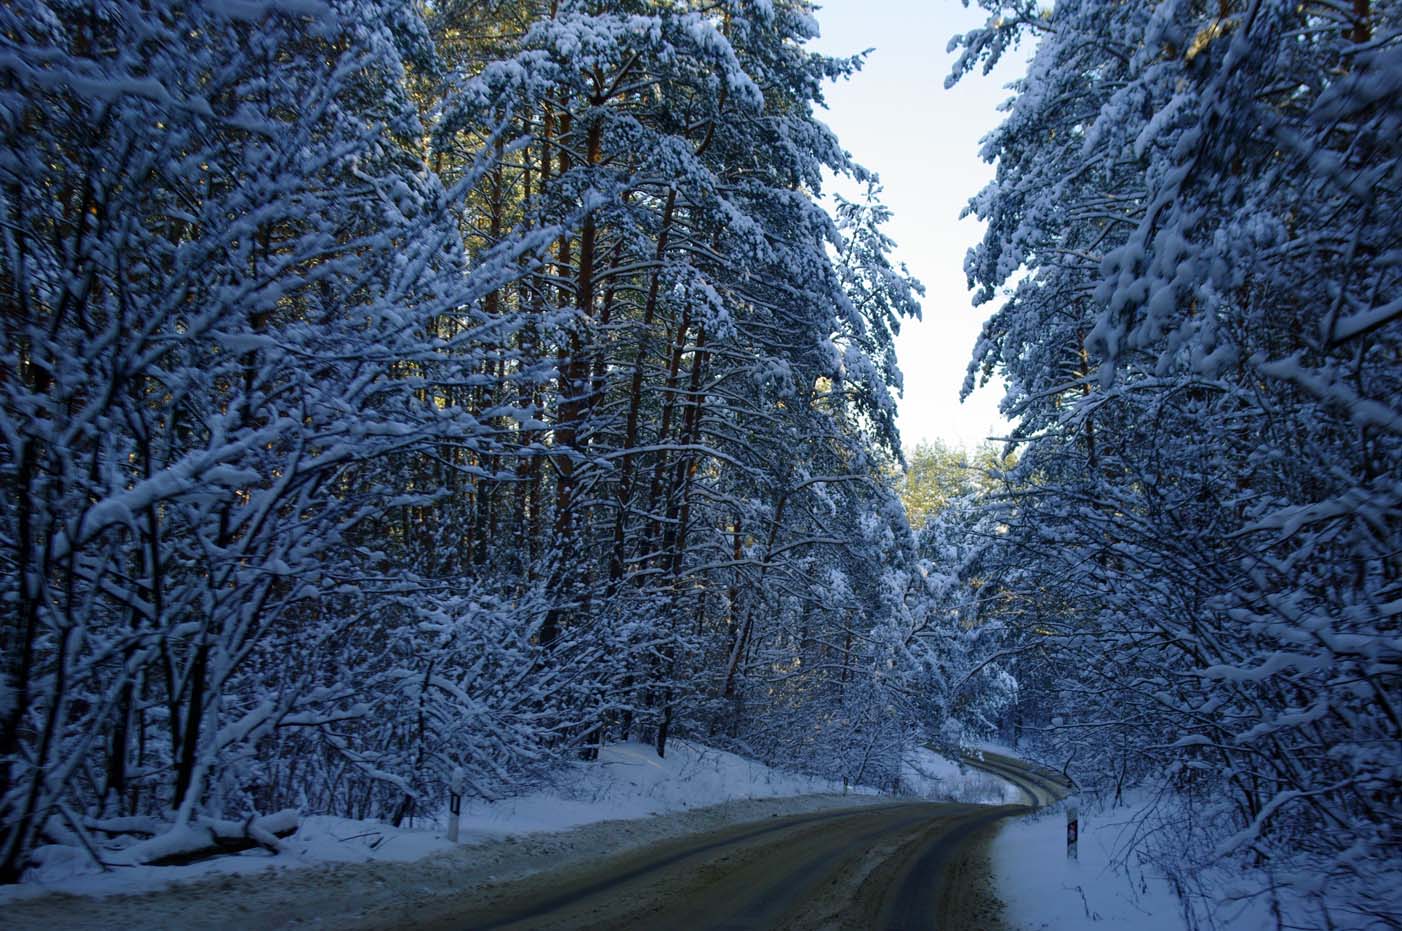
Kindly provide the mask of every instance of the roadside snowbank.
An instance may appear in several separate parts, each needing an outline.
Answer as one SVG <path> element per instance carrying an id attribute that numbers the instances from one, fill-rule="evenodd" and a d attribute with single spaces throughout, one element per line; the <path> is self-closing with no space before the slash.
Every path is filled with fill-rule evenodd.
<path id="1" fill-rule="evenodd" d="M 631 820 L 600 821 L 564 831 L 515 835 L 453 847 L 407 862 L 395 862 L 393 854 L 360 862 L 299 862 L 286 856 L 264 857 L 261 869 L 238 876 L 224 868 L 168 885 L 130 894 L 130 889 L 88 887 L 82 896 L 48 890 L 37 896 L 0 898 L 0 911 L 6 931 L 109 931 L 116 928 L 153 928 L 186 931 L 226 931 L 230 928 L 256 928 L 264 931 L 313 925 L 341 930 L 394 927 L 420 911 L 440 908 L 444 899 L 493 882 L 503 882 L 546 871 L 563 869 L 681 837 L 774 817 L 880 804 L 886 800 L 859 795 L 803 796 L 739 799 L 708 807 Z"/>
<path id="2" fill-rule="evenodd" d="M 997 805 L 1022 803 L 1024 799 L 1021 791 L 1013 784 L 992 774 L 961 765 L 928 748 L 917 748 L 909 752 L 904 760 L 901 776 L 902 789 L 910 794 L 935 800 Z"/>
<path id="3" fill-rule="evenodd" d="M 306 817 L 278 854 L 259 849 L 183 866 L 131 866 L 101 872 L 86 855 L 69 848 L 48 848 L 39 865 L 28 872 L 22 885 L 0 888 L 0 907 L 51 893 L 90 897 L 129 895 L 208 880 L 226 885 L 236 877 L 331 864 L 370 863 L 409 863 L 449 855 L 467 846 L 517 842 L 518 836 L 555 833 L 576 827 L 696 809 L 744 800 L 823 796 L 822 800 L 755 807 L 737 806 L 698 820 L 690 830 L 706 830 L 736 821 L 828 807 L 873 803 L 875 790 L 859 788 L 844 794 L 841 783 L 774 769 L 736 755 L 675 739 L 663 760 L 646 744 L 622 744 L 604 748 L 597 763 L 582 764 L 564 773 L 551 789 L 499 802 L 480 801 L 463 804 L 459 846 L 445 840 L 446 812 L 396 828 L 382 822 L 323 816 Z M 638 832 L 645 842 L 675 835 L 660 826 Z M 586 848 L 594 841 L 584 836 L 579 843 Z"/>
<path id="4" fill-rule="evenodd" d="M 479 802 L 463 805 L 461 826 L 463 839 L 496 837 L 533 831 L 553 831 L 609 819 L 638 818 L 737 800 L 845 792 L 842 783 L 775 769 L 728 752 L 712 749 L 690 741 L 669 740 L 667 757 L 659 758 L 652 746 L 638 743 L 615 744 L 602 749 L 598 763 L 582 764 L 550 790 L 493 803 Z M 876 790 L 862 787 L 847 790 L 850 794 L 877 795 Z"/>
<path id="5" fill-rule="evenodd" d="M 991 858 L 999 896 L 1006 904 L 1005 921 L 1011 931 L 1093 931 L 1131 927 L 1138 931 L 1185 931 L 1188 927 L 1180 901 L 1165 878 L 1124 851 L 1136 830 L 1136 824 L 1148 803 L 1138 799 L 1127 806 L 1104 811 L 1079 810 L 1078 861 L 1066 858 L 1066 801 L 1032 815 L 1005 821 L 993 842 Z M 1257 929 L 1270 925 L 1256 909 L 1239 906 L 1215 916 L 1221 929 Z"/>
<path id="6" fill-rule="evenodd" d="M 0 889 L 0 903 L 6 929 L 165 927 L 193 931 L 234 927 L 282 928 L 311 923 L 348 929 L 364 922 L 383 924 L 407 904 L 453 894 L 466 887 L 556 869 L 687 835 L 772 817 L 892 802 L 868 788 L 843 791 L 840 783 L 774 769 L 735 755 L 684 741 L 673 741 L 664 760 L 647 745 L 627 744 L 606 747 L 597 763 L 581 764 L 567 772 L 549 790 L 495 803 L 464 803 L 460 826 L 462 843 L 452 844 L 445 839 L 446 814 L 396 828 L 383 823 L 325 816 L 306 817 L 278 855 L 258 850 L 184 866 L 121 868 L 99 873 L 85 857 L 52 855 L 20 885 Z M 923 749 L 911 755 L 903 782 L 906 793 L 928 798 L 999 803 L 1018 793 L 1010 786 Z"/>

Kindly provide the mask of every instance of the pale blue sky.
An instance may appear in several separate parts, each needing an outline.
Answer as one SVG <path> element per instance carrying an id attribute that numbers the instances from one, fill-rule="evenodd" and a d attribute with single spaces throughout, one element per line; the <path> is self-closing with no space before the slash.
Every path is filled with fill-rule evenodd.
<path id="1" fill-rule="evenodd" d="M 905 447 L 938 438 L 953 445 L 974 446 L 990 435 L 1001 435 L 1008 427 L 996 408 L 1003 389 L 997 382 L 979 390 L 961 405 L 958 396 L 972 348 L 991 305 L 972 308 L 963 270 L 964 254 L 981 236 L 982 223 L 957 217 L 968 200 L 992 178 L 993 169 L 978 158 L 979 140 L 1002 119 L 996 106 L 1011 95 L 1004 85 L 1020 76 L 1027 48 L 985 77 L 975 72 L 949 91 L 942 86 L 954 57 L 945 51 L 949 38 L 981 23 L 986 15 L 955 0 L 821 0 L 818 18 L 823 34 L 814 47 L 826 53 L 847 55 L 874 48 L 861 74 L 828 90 L 828 111 L 821 115 L 856 159 L 880 175 L 886 204 L 896 213 L 886 231 L 898 244 L 897 256 L 927 288 L 922 322 L 907 322 L 897 345 L 906 385 L 899 420 Z"/>

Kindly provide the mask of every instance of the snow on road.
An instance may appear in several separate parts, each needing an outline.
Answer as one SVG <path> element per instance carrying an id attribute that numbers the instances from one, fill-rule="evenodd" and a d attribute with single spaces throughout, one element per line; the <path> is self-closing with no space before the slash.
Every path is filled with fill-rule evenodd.
<path id="1" fill-rule="evenodd" d="M 775 769 L 732 754 L 677 739 L 663 760 L 646 744 L 619 744 L 603 749 L 599 762 L 574 766 L 546 790 L 494 803 L 463 803 L 460 845 L 445 839 L 446 814 L 394 828 L 386 823 L 325 816 L 307 816 L 279 854 L 258 850 L 184 866 L 128 867 L 101 873 L 86 860 L 52 858 L 30 872 L 23 885 L 0 888 L 6 928 L 226 927 L 231 920 L 248 927 L 279 928 L 343 916 L 335 925 L 348 927 L 361 917 L 459 890 L 467 883 L 507 879 L 558 868 L 677 837 L 775 816 L 882 803 L 877 792 L 864 786 L 844 791 L 841 783 Z M 1018 793 L 997 779 L 966 769 L 926 749 L 911 754 L 902 782 L 903 793 L 927 798 L 999 804 Z"/>
<path id="2" fill-rule="evenodd" d="M 0 901 L 5 931 L 110 931 L 115 928 L 157 928 L 184 931 L 225 931 L 229 928 L 277 929 L 314 926 L 342 929 L 385 926 L 483 884 L 508 881 L 543 872 L 565 869 L 679 837 L 784 815 L 877 804 L 882 800 L 860 795 L 807 795 L 781 798 L 742 799 L 663 816 L 585 824 L 565 831 L 526 833 L 443 849 L 404 863 L 394 854 L 361 862 L 282 862 L 298 869 L 272 869 L 267 857 L 261 870 L 238 875 L 214 869 L 162 888 L 144 881 L 147 891 L 130 894 L 130 887 L 88 885 L 83 896 L 55 892 L 27 899 L 15 895 Z"/>

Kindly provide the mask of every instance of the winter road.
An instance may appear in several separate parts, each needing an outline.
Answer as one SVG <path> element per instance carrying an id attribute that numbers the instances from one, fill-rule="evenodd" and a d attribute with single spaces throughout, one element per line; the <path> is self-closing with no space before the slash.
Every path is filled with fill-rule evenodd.
<path id="1" fill-rule="evenodd" d="M 1027 807 L 915 803 L 775 818 L 653 845 L 610 859 L 474 890 L 444 910 L 386 927 L 440 931 L 503 929 L 765 929 L 995 929 L 998 908 L 983 859 L 983 843 L 998 820 Z M 1039 805 L 1066 794 L 1054 775 L 991 753 L 965 761 L 1012 781 Z"/>
<path id="2" fill-rule="evenodd" d="M 17 931 L 106 931 L 121 927 L 216 931 L 318 927 L 349 931 L 465 931 L 469 929 L 599 928 L 668 931 L 692 929 L 942 929 L 946 931 L 998 931 L 998 905 L 983 849 L 999 818 L 1027 810 L 1021 805 L 988 806 L 899 802 L 816 796 L 745 800 L 637 820 L 587 824 L 571 830 L 501 839 L 411 861 L 333 862 L 302 868 L 224 874 L 129 895 L 77 896 L 55 893 L 9 902 L 0 908 L 0 926 Z M 1043 803 L 1066 794 L 1056 774 L 990 753 L 977 753 L 964 761 L 1015 783 L 1030 802 Z"/>

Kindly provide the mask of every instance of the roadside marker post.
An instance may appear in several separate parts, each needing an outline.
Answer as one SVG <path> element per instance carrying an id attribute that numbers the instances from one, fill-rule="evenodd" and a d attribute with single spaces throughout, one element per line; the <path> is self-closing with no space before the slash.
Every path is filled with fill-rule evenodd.
<path id="1" fill-rule="evenodd" d="M 450 778 L 449 793 L 449 815 L 447 831 L 447 838 L 450 843 L 457 844 L 459 836 L 461 801 L 464 788 L 465 778 L 460 768 L 456 768 Z"/>
<path id="2" fill-rule="evenodd" d="M 1078 810 L 1073 804 L 1067 807 L 1067 859 L 1072 860 L 1078 860 L 1078 835 L 1079 831 L 1078 816 Z"/>

